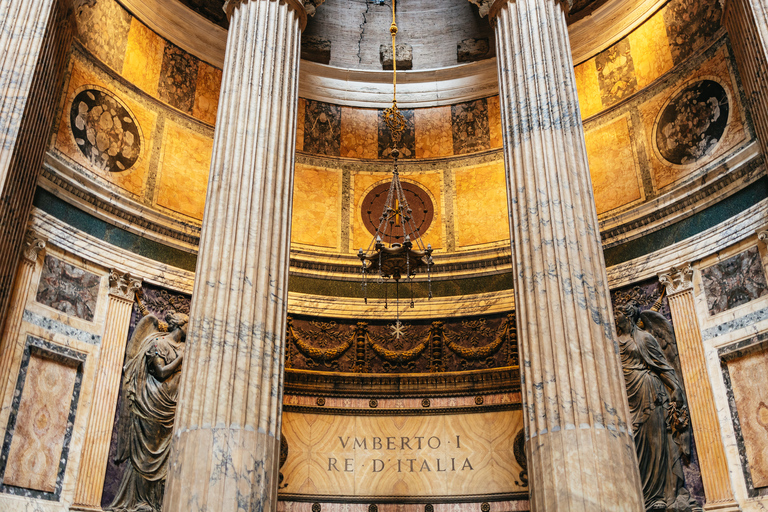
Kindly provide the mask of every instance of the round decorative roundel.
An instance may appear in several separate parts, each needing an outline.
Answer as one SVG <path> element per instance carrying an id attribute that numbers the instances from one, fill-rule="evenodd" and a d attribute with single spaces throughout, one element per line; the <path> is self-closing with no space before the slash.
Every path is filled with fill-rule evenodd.
<path id="1" fill-rule="evenodd" d="M 138 125 L 133 115 L 124 104 L 108 92 L 97 89 L 86 89 L 79 93 L 73 100 L 70 111 L 70 126 L 77 146 L 84 156 L 98 168 L 112 172 L 124 171 L 132 167 L 139 158 L 142 143 Z"/>
<path id="2" fill-rule="evenodd" d="M 405 198 L 412 212 L 412 221 L 417 233 L 423 236 L 430 227 L 434 214 L 434 208 L 429 194 L 419 186 L 408 182 L 401 182 Z M 377 186 L 366 195 L 362 204 L 361 213 L 364 224 L 371 235 L 375 235 L 384 207 L 391 181 Z M 384 242 L 390 244 L 394 242 L 399 243 L 403 242 L 398 237 L 382 237 Z M 399 229 L 395 233 L 402 233 Z"/>
<path id="3" fill-rule="evenodd" d="M 673 164 L 684 165 L 693 163 L 712 153 L 722 137 L 728 124 L 729 112 L 729 102 L 727 93 L 721 84 L 711 80 L 702 80 L 685 88 L 670 100 L 661 114 L 656 131 L 656 145 L 662 157 Z"/>

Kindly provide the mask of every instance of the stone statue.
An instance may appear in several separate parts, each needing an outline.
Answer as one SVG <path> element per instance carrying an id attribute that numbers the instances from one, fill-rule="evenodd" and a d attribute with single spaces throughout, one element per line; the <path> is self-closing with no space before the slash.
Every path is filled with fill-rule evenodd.
<path id="1" fill-rule="evenodd" d="M 616 312 L 615 318 L 632 424 L 632 428 L 643 488 L 646 511 L 659 510 L 678 512 L 698 512 L 702 510 L 685 487 L 683 463 L 689 461 L 691 450 L 691 430 L 686 399 L 680 376 L 664 353 L 677 346 L 671 324 L 660 314 L 654 311 L 640 311 L 636 305 L 631 304 Z M 662 350 L 662 343 L 668 350 Z"/>
<path id="2" fill-rule="evenodd" d="M 161 322 L 139 302 L 139 306 L 145 316 L 139 321 L 128 344 L 124 372 L 120 414 L 117 435 L 117 463 L 129 460 L 116 495 L 108 510 L 123 512 L 161 512 L 174 418 L 176 408 L 188 318 L 185 314 L 170 312 L 166 317 L 166 322 Z"/>

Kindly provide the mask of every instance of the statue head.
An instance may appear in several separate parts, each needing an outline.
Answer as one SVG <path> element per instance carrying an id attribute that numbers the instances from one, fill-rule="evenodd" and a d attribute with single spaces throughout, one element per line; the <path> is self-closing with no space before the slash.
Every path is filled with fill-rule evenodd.
<path id="1" fill-rule="evenodd" d="M 640 310 L 638 306 L 634 302 L 630 302 L 622 307 L 618 307 L 615 312 L 615 323 L 618 335 L 632 332 L 631 331 L 632 324 L 636 324 L 639 318 Z"/>
<path id="2" fill-rule="evenodd" d="M 173 331 L 178 328 L 181 329 L 186 335 L 186 327 L 188 323 L 189 319 L 188 315 L 174 311 L 167 313 L 165 319 L 168 325 L 168 330 L 172 332 Z"/>

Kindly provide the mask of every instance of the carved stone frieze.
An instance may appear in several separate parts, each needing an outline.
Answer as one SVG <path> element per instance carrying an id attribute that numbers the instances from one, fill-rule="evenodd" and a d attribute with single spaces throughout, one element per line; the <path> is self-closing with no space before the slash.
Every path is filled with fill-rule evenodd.
<path id="1" fill-rule="evenodd" d="M 25 239 L 22 253 L 23 259 L 30 263 L 34 264 L 36 262 L 40 252 L 46 247 L 47 240 L 29 231 L 25 236 Z"/>
<path id="2" fill-rule="evenodd" d="M 136 292 L 142 287 L 142 280 L 134 278 L 127 272 L 123 273 L 114 269 L 110 271 L 109 280 L 109 295 L 121 299 L 131 302 L 133 302 Z"/>
<path id="3" fill-rule="evenodd" d="M 658 274 L 659 281 L 666 287 L 666 292 L 668 296 L 694 289 L 692 280 L 694 272 L 692 265 L 689 263 L 679 266 L 673 267 L 667 272 Z"/>

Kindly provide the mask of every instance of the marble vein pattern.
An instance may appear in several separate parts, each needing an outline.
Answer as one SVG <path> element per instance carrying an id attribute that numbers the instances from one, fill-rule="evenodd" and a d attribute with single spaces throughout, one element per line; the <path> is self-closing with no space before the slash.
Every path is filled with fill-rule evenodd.
<path id="1" fill-rule="evenodd" d="M 673 61 L 676 65 L 681 62 L 710 40 L 720 27 L 722 12 L 719 0 L 672 0 L 664 9 L 664 19 Z"/>
<path id="2" fill-rule="evenodd" d="M 627 425 L 628 411 L 599 232 L 580 115 L 565 12 L 555 0 L 521 0 L 506 3 L 497 14 L 495 26 L 511 228 L 518 335 L 521 355 L 522 385 L 532 511 L 579 510 L 644 511 L 644 504 L 633 439 Z"/>
<path id="3" fill-rule="evenodd" d="M 218 108 L 218 102 L 222 78 L 222 70 L 200 60 L 198 68 L 198 74 L 195 92 L 194 104 L 192 112 L 193 116 L 210 125 L 214 125 Z"/>
<path id="4" fill-rule="evenodd" d="M 490 136 L 487 99 L 483 98 L 475 101 L 451 105 L 453 152 L 457 155 L 481 151 L 490 149 Z"/>
<path id="5" fill-rule="evenodd" d="M 166 41 L 163 57 L 158 88 L 158 98 L 185 113 L 191 114 L 194 103 L 198 74 L 199 61 L 197 58 L 171 43 Z"/>
<path id="6" fill-rule="evenodd" d="M 701 274 L 703 286 L 707 300 L 707 305 L 711 316 L 747 303 L 768 294 L 768 285 L 766 281 L 765 270 L 757 247 L 753 247 L 747 250 L 709 267 L 702 269 Z"/>
<path id="7" fill-rule="evenodd" d="M 43 316 L 28 309 L 24 311 L 22 319 L 26 322 L 56 334 L 60 334 L 73 339 L 92 345 L 99 345 L 101 342 L 101 336 L 77 328 L 60 321 Z"/>
<path id="8" fill-rule="evenodd" d="M 83 2 L 77 12 L 78 36 L 89 51 L 110 67 L 118 72 L 122 71 L 125 56 L 132 16 L 114 0 L 96 0 L 88 2 Z"/>
<path id="9" fill-rule="evenodd" d="M 81 391 L 82 377 L 86 354 L 28 335 L 25 346 L 0 457 L 0 491 L 9 494 L 54 501 L 60 498 L 65 473 L 69 457 L 69 446 L 72 439 L 74 423 Z"/>
<path id="10" fill-rule="evenodd" d="M 325 156 L 340 156 L 341 131 L 342 115 L 340 106 L 312 100 L 305 100 L 304 140 L 303 147 L 304 151 Z"/>
<path id="11" fill-rule="evenodd" d="M 627 37 L 598 54 L 595 58 L 595 63 L 598 75 L 598 80 L 603 106 L 608 107 L 633 94 L 637 88 L 637 80 L 635 76 L 634 62 L 630 47 L 630 41 Z"/>
<path id="12" fill-rule="evenodd" d="M 48 306 L 69 315 L 89 321 L 93 321 L 98 299 L 100 279 L 97 275 L 74 266 L 51 255 L 46 255 L 44 261 L 42 272 L 38 286 L 35 299 L 38 303 Z"/>
<path id="13" fill-rule="evenodd" d="M 738 330 L 746 328 L 768 319 L 768 308 L 762 308 L 734 319 L 706 329 L 702 333 L 702 340 L 707 341 L 720 336 L 724 336 Z"/>

